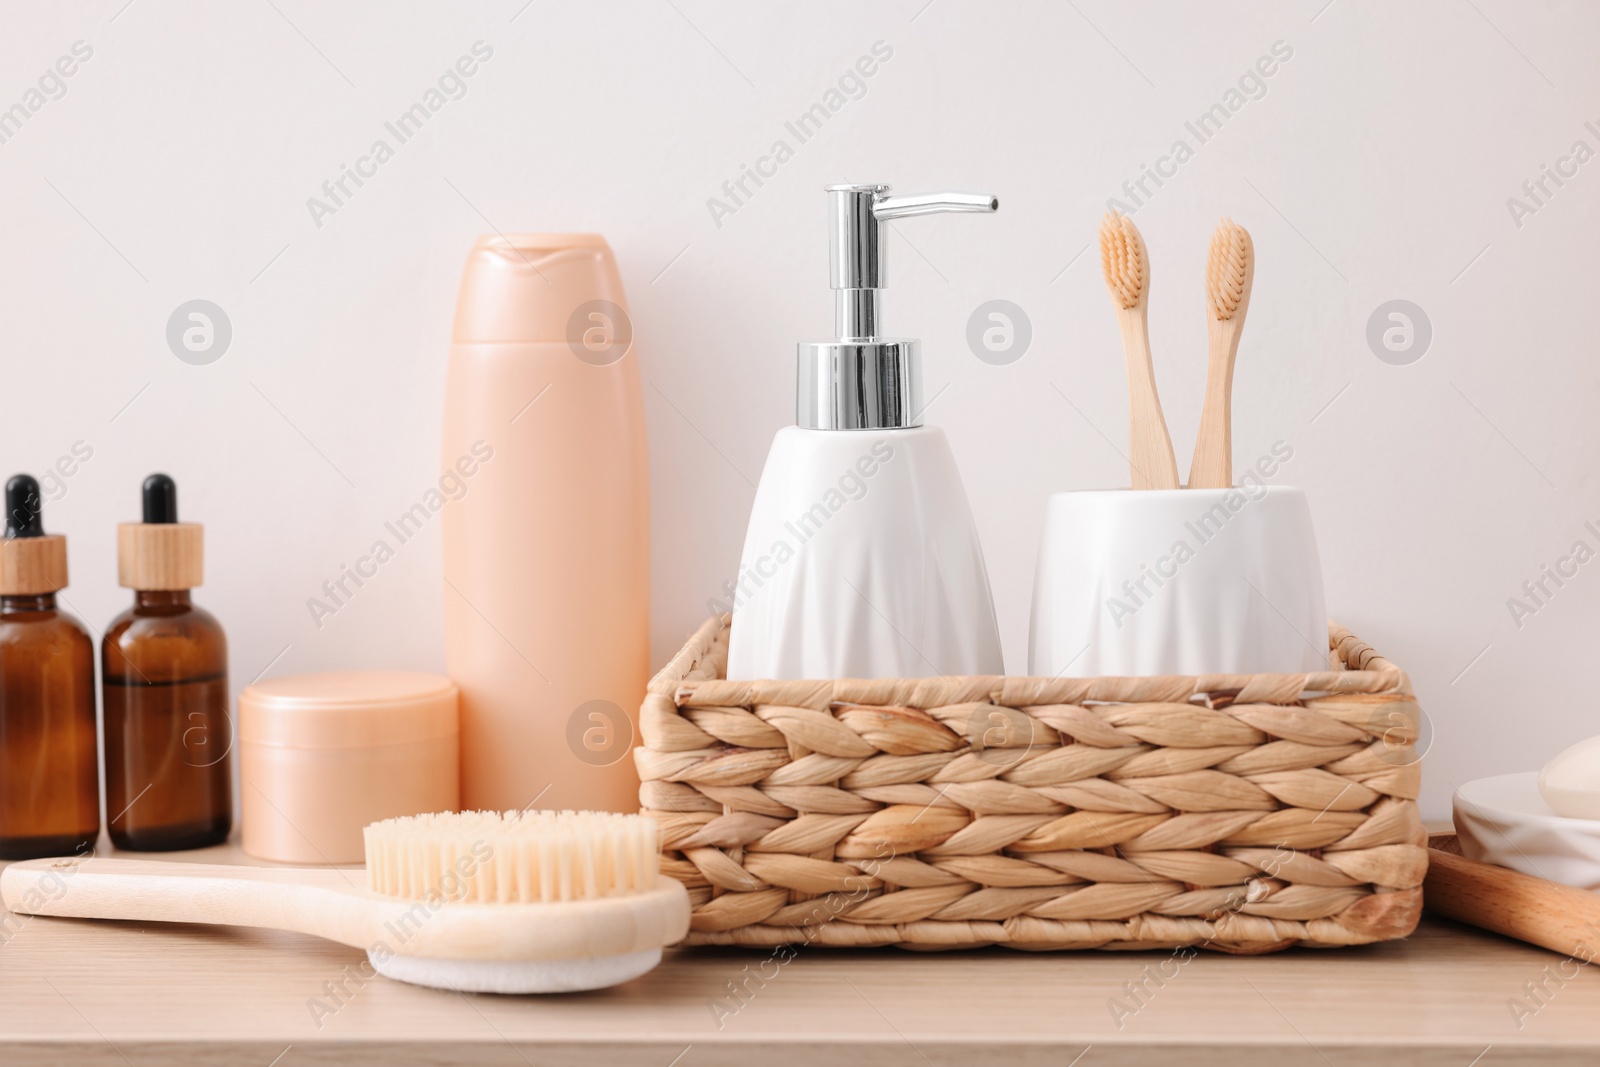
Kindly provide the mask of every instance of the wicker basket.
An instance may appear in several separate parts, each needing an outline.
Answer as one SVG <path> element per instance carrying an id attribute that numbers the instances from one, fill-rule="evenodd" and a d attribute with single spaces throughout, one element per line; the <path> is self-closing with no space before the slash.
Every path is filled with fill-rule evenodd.
<path id="1" fill-rule="evenodd" d="M 1404 937 L 1419 918 L 1427 839 L 1415 805 L 1421 771 L 1414 745 L 1421 717 L 1405 674 L 1342 628 L 1330 626 L 1333 670 L 1314 674 L 1074 679 L 971 677 L 914 680 L 726 681 L 728 618 L 711 619 L 651 683 L 641 716 L 642 747 L 635 750 L 643 808 L 663 826 L 663 871 L 687 885 L 694 907 L 689 944 L 969 947 L 997 944 L 1024 949 L 1205 947 L 1230 952 L 1266 952 L 1294 945 L 1344 946 Z"/>

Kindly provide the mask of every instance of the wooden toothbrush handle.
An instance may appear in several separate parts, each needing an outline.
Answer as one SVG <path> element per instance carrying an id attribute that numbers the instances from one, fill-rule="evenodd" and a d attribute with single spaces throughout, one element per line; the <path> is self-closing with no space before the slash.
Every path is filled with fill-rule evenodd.
<path id="1" fill-rule="evenodd" d="M 1161 407 L 1154 378 L 1145 307 L 1142 303 L 1133 308 L 1119 310 L 1118 317 L 1123 341 L 1128 380 L 1130 413 L 1130 464 L 1133 489 L 1178 489 L 1179 481 L 1173 448 Z"/>
<path id="2" fill-rule="evenodd" d="M 1227 488 L 1232 485 L 1231 394 L 1234 366 L 1241 333 L 1242 317 L 1228 320 L 1208 319 L 1208 373 L 1203 411 L 1188 482 L 1188 488 Z"/>
<path id="3" fill-rule="evenodd" d="M 0 898 L 13 913 L 78 918 L 197 923 L 271 928 L 311 934 L 357 947 L 370 944 L 372 910 L 366 898 L 364 870 L 284 869 L 90 857 L 13 862 L 0 873 Z"/>

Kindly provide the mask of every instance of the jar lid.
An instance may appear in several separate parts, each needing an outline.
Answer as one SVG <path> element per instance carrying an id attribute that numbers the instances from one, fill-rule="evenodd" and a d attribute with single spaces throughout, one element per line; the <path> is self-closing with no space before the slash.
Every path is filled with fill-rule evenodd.
<path id="1" fill-rule="evenodd" d="M 458 734 L 458 692 L 451 680 L 435 674 L 397 671 L 340 671 L 287 676 L 251 684 L 239 696 L 240 742 L 299 749 L 346 749 L 435 740 Z"/>

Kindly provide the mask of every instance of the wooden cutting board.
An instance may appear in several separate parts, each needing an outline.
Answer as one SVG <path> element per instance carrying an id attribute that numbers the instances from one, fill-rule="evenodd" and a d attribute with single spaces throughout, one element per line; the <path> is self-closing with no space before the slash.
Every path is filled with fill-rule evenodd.
<path id="1" fill-rule="evenodd" d="M 1455 834 L 1446 833 L 1429 836 L 1429 866 L 1424 885 L 1424 908 L 1434 913 L 1584 960 L 1600 955 L 1600 895 L 1463 857 Z"/>

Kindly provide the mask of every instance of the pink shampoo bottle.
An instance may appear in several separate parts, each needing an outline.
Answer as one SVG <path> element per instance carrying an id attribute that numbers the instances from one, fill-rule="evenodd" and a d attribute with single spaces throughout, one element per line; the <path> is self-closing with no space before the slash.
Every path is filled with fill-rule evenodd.
<path id="1" fill-rule="evenodd" d="M 469 254 L 457 306 L 446 391 L 441 469 L 457 471 L 465 491 L 442 510 L 447 671 L 460 690 L 461 797 L 464 810 L 555 809 L 638 810 L 638 782 L 630 751 L 637 738 L 636 716 L 648 681 L 649 542 L 647 453 L 640 374 L 621 282 L 609 245 L 593 234 L 516 234 L 480 237 Z"/>

